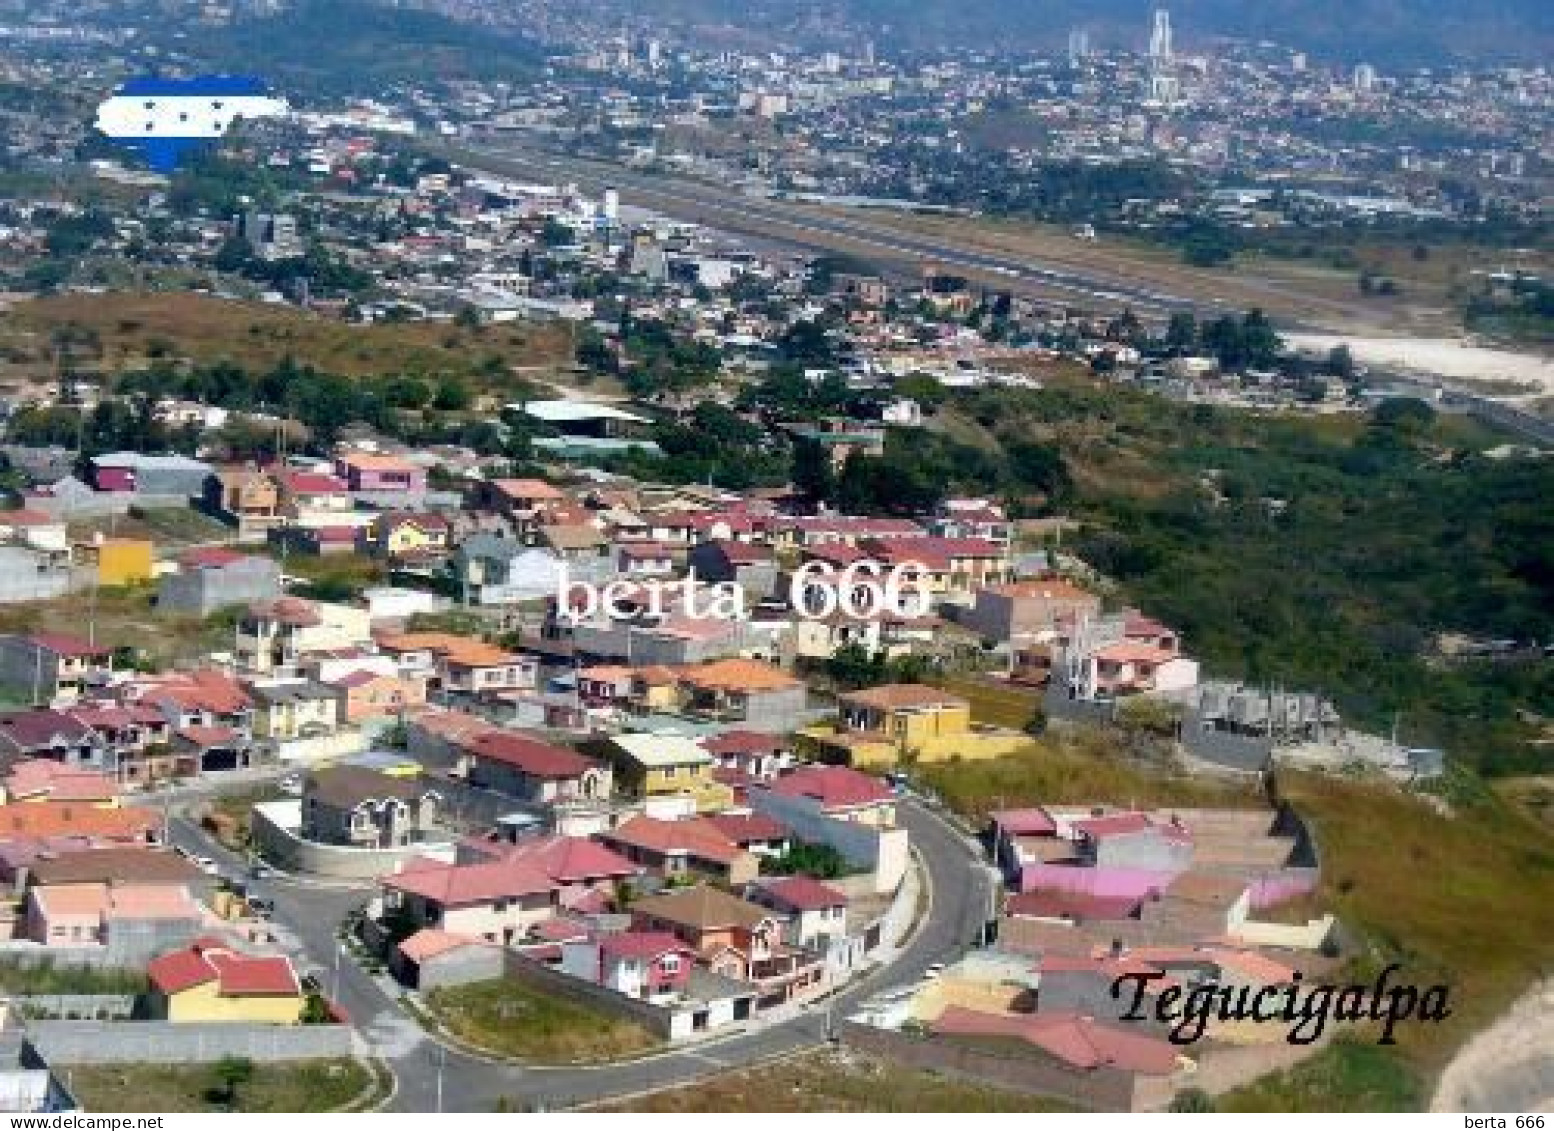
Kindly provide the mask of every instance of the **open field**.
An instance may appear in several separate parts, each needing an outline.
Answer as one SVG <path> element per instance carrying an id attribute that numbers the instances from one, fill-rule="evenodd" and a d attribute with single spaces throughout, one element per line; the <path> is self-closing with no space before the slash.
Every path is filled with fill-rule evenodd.
<path id="1" fill-rule="evenodd" d="M 144 367 L 156 357 L 186 358 L 202 364 L 226 360 L 251 369 L 268 369 L 287 357 L 320 370 L 350 376 L 469 374 L 499 372 L 510 367 L 549 369 L 570 362 L 569 329 L 528 324 L 472 329 L 452 324 L 414 323 L 354 325 L 317 317 L 287 308 L 186 293 L 114 292 L 49 296 L 16 303 L 0 317 L 0 357 L 8 358 L 0 377 L 46 379 L 54 373 L 53 333 L 69 326 L 95 336 L 95 346 L 76 346 L 74 361 L 79 368 L 115 373 Z"/>
<path id="2" fill-rule="evenodd" d="M 514 979 L 498 979 L 454 988 L 433 990 L 426 999 L 432 1015 L 460 1040 L 493 1053 L 546 1064 L 606 1062 L 659 1046 L 660 1039 L 633 1021 L 613 1016 L 568 999 L 547 995 Z"/>
<path id="3" fill-rule="evenodd" d="M 744 1071 L 730 1073 L 597 1109 L 612 1112 L 704 1113 L 757 1112 L 912 1112 L 935 1113 L 964 1112 L 1060 1112 L 1074 1110 L 1056 1101 L 903 1067 L 857 1053 L 828 1050 Z"/>
<path id="4" fill-rule="evenodd" d="M 23 602 L 0 605 L 0 633 L 29 633 L 41 631 L 69 631 L 86 637 L 89 615 L 97 644 L 111 649 L 132 648 L 143 651 L 149 658 L 163 665 L 195 661 L 212 651 L 231 650 L 233 619 L 219 614 L 209 618 L 158 613 L 153 606 L 154 590 L 146 586 L 100 588 L 94 601 L 88 592 L 73 593 L 46 601 Z"/>
<path id="5" fill-rule="evenodd" d="M 951 808 L 975 821 L 995 809 L 1041 803 L 1066 804 L 1102 802 L 1120 805 L 1177 805 L 1188 807 L 1258 806 L 1265 803 L 1254 786 L 1210 781 L 1195 777 L 1157 773 L 1119 755 L 1114 739 L 1106 733 L 1086 729 L 1048 733 L 1017 753 L 994 759 L 924 763 L 915 766 L 913 776 L 942 797 Z"/>
<path id="6" fill-rule="evenodd" d="M 377 1081 L 377 1074 L 353 1059 L 255 1063 L 251 1079 L 237 1088 L 237 1103 L 229 1110 L 219 1093 L 221 1087 L 212 1065 L 158 1064 L 78 1066 L 65 1070 L 69 1086 L 88 1112 L 217 1112 L 231 1110 L 249 1113 L 299 1113 L 336 1111 L 352 1103 L 369 1085 Z"/>

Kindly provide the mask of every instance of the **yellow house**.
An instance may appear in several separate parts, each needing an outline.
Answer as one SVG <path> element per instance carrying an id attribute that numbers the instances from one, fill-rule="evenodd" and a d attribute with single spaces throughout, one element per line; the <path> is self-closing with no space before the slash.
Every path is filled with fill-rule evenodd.
<path id="1" fill-rule="evenodd" d="M 449 526 L 446 520 L 436 514 L 415 514 L 391 512 L 380 517 L 374 525 L 374 536 L 378 553 L 391 559 L 412 558 L 446 552 L 449 546 Z"/>
<path id="2" fill-rule="evenodd" d="M 838 697 L 839 714 L 835 725 L 806 728 L 797 733 L 796 749 L 817 760 L 874 768 L 894 766 L 904 755 L 923 761 L 944 761 L 956 756 L 968 759 L 991 758 L 1014 752 L 1030 741 L 1018 731 L 972 724 L 968 701 L 937 688 L 916 684 L 891 684 L 854 692 Z"/>
<path id="3" fill-rule="evenodd" d="M 175 1022 L 242 1022 L 298 1025 L 307 999 L 289 958 L 281 955 L 253 956 L 232 950 L 218 940 L 208 938 L 196 940 L 190 947 L 157 957 L 146 969 L 151 986 L 151 1007 L 154 1017 Z"/>
<path id="4" fill-rule="evenodd" d="M 105 586 L 120 586 L 150 582 L 153 576 L 153 542 L 145 539 L 115 538 L 102 538 L 76 544 L 75 557 L 78 564 L 96 567 L 98 583 Z"/>
<path id="5" fill-rule="evenodd" d="M 617 787 L 637 796 L 687 795 L 694 799 L 698 812 L 717 812 L 733 803 L 733 789 L 714 779 L 715 761 L 707 751 L 689 738 L 675 735 L 621 734 L 608 739 L 606 752 L 615 769 Z"/>

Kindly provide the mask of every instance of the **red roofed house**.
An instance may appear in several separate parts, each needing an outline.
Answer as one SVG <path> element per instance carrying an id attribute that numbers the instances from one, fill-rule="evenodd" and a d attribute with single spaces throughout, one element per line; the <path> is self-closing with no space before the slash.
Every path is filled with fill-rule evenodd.
<path id="1" fill-rule="evenodd" d="M 495 730 L 474 735 L 461 745 L 461 752 L 468 757 L 467 777 L 471 784 L 533 803 L 547 804 L 578 800 L 606 800 L 611 794 L 612 774 L 608 766 L 568 748 L 551 744 L 508 730 Z"/>
<path id="2" fill-rule="evenodd" d="M 807 802 L 819 812 L 834 819 L 851 821 L 881 827 L 895 826 L 896 794 L 878 779 L 845 766 L 806 766 L 778 778 L 766 788 L 778 797 Z"/>
<path id="3" fill-rule="evenodd" d="M 846 913 L 849 900 L 846 894 L 810 876 L 796 875 L 764 880 L 752 886 L 746 896 L 753 902 L 772 909 L 783 919 L 785 941 L 794 945 L 811 945 L 825 938 L 840 938 L 846 935 Z"/>
<path id="4" fill-rule="evenodd" d="M 1045 1014 L 992 1014 L 951 1005 L 930 1027 L 936 1036 L 995 1038 L 1012 1038 L 1023 1041 L 1049 1055 L 1065 1067 L 1087 1073 L 1112 1072 L 1135 1076 L 1170 1077 L 1180 1068 L 1180 1050 L 1163 1038 L 1072 1012 Z"/>
<path id="5" fill-rule="evenodd" d="M 562 943 L 561 971 L 585 981 L 604 986 L 631 997 L 650 1001 L 679 995 L 685 988 L 696 959 L 696 952 L 673 934 L 665 931 L 629 931 Z"/>
<path id="6" fill-rule="evenodd" d="M 667 879 L 694 875 L 712 879 L 731 886 L 752 882 L 759 873 L 759 860 L 719 830 L 718 826 L 708 819 L 665 820 L 639 815 L 600 836 L 628 859 Z"/>
<path id="7" fill-rule="evenodd" d="M 532 928 L 592 893 L 612 891 L 617 883 L 640 874 L 637 866 L 600 844 L 575 837 L 542 837 L 511 845 L 466 841 L 455 863 L 449 864 L 423 859 L 410 860 L 400 872 L 381 880 L 385 914 L 401 913 L 418 927 L 430 927 L 505 945 L 522 941 Z"/>
<path id="8" fill-rule="evenodd" d="M 163 955 L 151 961 L 146 971 L 151 985 L 151 1007 L 154 1017 L 177 1022 L 255 1022 L 277 1024 L 299 1024 L 306 999 L 290 959 L 281 955 L 254 956 L 233 950 L 215 939 L 197 939 L 189 948 Z"/>
<path id="9" fill-rule="evenodd" d="M 743 729 L 734 729 L 704 739 L 699 743 L 713 756 L 719 768 L 737 770 L 753 778 L 762 779 L 773 778 L 792 763 L 790 744 L 780 735 Z"/>

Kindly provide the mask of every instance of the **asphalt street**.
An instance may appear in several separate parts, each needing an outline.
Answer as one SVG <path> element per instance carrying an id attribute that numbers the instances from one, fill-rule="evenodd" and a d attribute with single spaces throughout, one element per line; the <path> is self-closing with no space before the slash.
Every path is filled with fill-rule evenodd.
<path id="1" fill-rule="evenodd" d="M 394 1071 L 399 1087 L 388 1109 L 411 1112 L 555 1109 L 678 1084 L 826 1042 L 832 1018 L 844 1016 L 868 996 L 919 980 L 931 965 L 951 961 L 975 943 L 992 904 L 992 881 L 974 844 L 921 804 L 909 800 L 900 805 L 900 817 L 924 867 L 924 910 L 915 934 L 890 962 L 784 1020 L 755 1023 L 746 1030 L 631 1062 L 593 1067 L 527 1067 L 485 1060 L 433 1040 L 383 986 L 342 953 L 336 933 L 343 919 L 372 894 L 369 886 L 321 886 L 283 877 L 247 882 L 251 890 L 274 901 L 278 940 L 295 954 L 302 968 L 315 974 L 357 1026 L 369 1054 L 382 1058 Z M 187 816 L 173 816 L 168 826 L 172 842 L 195 854 L 210 857 L 232 878 L 246 876 L 246 861 L 222 848 Z"/>

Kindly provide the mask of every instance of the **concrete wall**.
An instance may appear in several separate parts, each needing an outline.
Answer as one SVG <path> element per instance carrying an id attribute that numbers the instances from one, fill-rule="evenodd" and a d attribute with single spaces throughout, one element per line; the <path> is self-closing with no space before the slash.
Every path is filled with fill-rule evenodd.
<path id="1" fill-rule="evenodd" d="M 769 790 L 753 788 L 748 791 L 749 805 L 757 812 L 767 814 L 789 826 L 799 839 L 811 843 L 824 843 L 836 849 L 850 864 L 873 870 L 875 877 L 874 891 L 879 892 L 895 891 L 900 884 L 909 864 L 909 837 L 905 829 L 881 829 L 855 822 L 841 821 L 827 816 L 805 799 L 780 796 Z"/>
<path id="2" fill-rule="evenodd" d="M 349 1056 L 354 1054 L 354 1030 L 344 1025 L 269 1025 L 240 1022 L 153 1022 L 39 1021 L 28 1026 L 29 1041 L 49 1063 L 99 1064 L 157 1062 L 211 1063 L 230 1055 L 266 1062 Z"/>
<path id="3" fill-rule="evenodd" d="M 300 738 L 266 743 L 273 748 L 274 757 L 281 762 L 297 764 L 307 764 L 364 752 L 368 747 L 367 735 L 358 728 L 349 728 L 331 734 L 308 738 Z"/>
<path id="4" fill-rule="evenodd" d="M 1232 932 L 1236 938 L 1250 945 L 1313 951 L 1320 950 L 1332 934 L 1336 922 L 1335 917 L 1329 914 L 1300 925 L 1285 924 L 1246 919 L 1232 926 Z"/>
<path id="5" fill-rule="evenodd" d="M 204 616 L 222 607 L 273 598 L 281 593 L 279 564 L 268 558 L 254 558 L 219 569 L 193 569 L 164 576 L 159 583 L 157 602 L 160 609 Z"/>
<path id="6" fill-rule="evenodd" d="M 43 559 L 30 551 L 15 547 L 0 547 L 0 603 L 47 599 L 62 595 L 73 587 L 76 573 L 69 569 L 58 569 L 40 573 L 39 564 Z"/>
<path id="7" fill-rule="evenodd" d="M 504 950 L 496 946 L 469 946 L 445 953 L 420 964 L 417 970 L 416 988 L 423 992 L 440 987 L 452 987 L 502 977 L 505 972 Z"/>
<path id="8" fill-rule="evenodd" d="M 301 824 L 301 803 L 297 799 L 256 804 L 253 808 L 252 828 L 255 845 L 265 859 L 280 868 L 336 878 L 375 879 L 395 872 L 403 861 L 416 855 L 452 853 L 453 845 L 443 842 L 426 842 L 393 849 L 368 849 L 322 844 L 303 839 L 297 832 Z"/>

